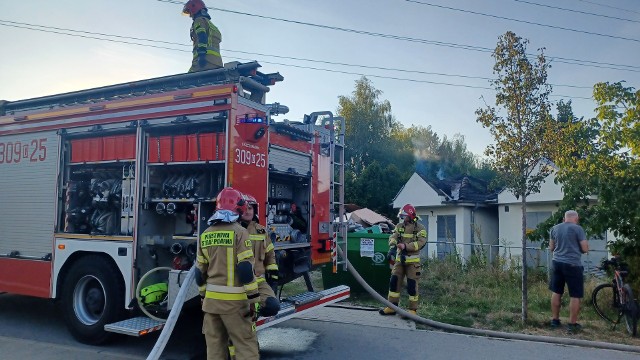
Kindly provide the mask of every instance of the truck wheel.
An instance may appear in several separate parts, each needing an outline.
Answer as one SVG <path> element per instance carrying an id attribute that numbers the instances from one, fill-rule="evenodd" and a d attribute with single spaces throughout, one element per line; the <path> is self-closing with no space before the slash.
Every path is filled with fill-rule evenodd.
<path id="1" fill-rule="evenodd" d="M 124 292 L 118 269 L 102 257 L 93 255 L 80 259 L 70 270 L 63 281 L 62 298 L 63 313 L 66 324 L 74 338 L 83 343 L 96 345 L 104 343 L 110 339 L 112 334 L 104 330 L 104 325 L 117 321 L 122 317 L 124 306 Z"/>

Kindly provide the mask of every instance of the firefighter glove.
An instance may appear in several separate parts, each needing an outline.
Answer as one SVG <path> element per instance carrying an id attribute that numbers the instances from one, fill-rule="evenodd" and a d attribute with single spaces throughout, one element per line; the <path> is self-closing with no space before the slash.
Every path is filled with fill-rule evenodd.
<path id="1" fill-rule="evenodd" d="M 260 304 L 256 302 L 257 303 L 250 303 L 249 306 L 249 312 L 244 316 L 248 317 L 252 317 L 251 318 L 253 322 L 257 321 L 258 318 L 260 313 Z"/>
<path id="2" fill-rule="evenodd" d="M 395 246 L 391 246 L 389 250 L 387 256 L 387 260 L 390 261 L 395 261 L 395 260 L 397 253 L 397 249 Z"/>

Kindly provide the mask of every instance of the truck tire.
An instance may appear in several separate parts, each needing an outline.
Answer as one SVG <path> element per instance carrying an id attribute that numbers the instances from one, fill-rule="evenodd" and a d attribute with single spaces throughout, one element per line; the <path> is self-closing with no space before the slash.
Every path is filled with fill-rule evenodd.
<path id="1" fill-rule="evenodd" d="M 121 320 L 124 310 L 124 290 L 119 270 L 102 256 L 90 255 L 81 259 L 74 264 L 65 277 L 62 289 L 62 303 L 63 315 L 67 326 L 73 337 L 82 343 L 96 345 L 106 343 L 114 334 L 104 331 L 104 325 Z"/>

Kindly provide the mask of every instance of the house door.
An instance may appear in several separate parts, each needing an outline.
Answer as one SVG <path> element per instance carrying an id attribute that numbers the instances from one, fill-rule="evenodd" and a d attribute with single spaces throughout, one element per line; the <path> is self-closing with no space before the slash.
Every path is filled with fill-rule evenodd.
<path id="1" fill-rule="evenodd" d="M 456 215 L 438 215 L 437 218 L 437 253 L 438 259 L 444 259 L 445 256 L 453 253 L 456 241 Z"/>

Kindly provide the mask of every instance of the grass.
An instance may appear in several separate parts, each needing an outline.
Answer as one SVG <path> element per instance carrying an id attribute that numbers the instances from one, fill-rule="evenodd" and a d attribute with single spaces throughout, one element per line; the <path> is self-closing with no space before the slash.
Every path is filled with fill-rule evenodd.
<path id="1" fill-rule="evenodd" d="M 550 293 L 547 287 L 547 275 L 545 270 L 530 269 L 528 279 L 528 319 L 526 323 L 521 322 L 521 272 L 516 263 L 506 268 L 504 262 L 497 265 L 489 265 L 480 261 L 471 261 L 464 265 L 455 259 L 431 260 L 425 265 L 422 278 L 419 282 L 420 305 L 418 311 L 419 315 L 436 321 L 468 327 L 487 329 L 507 332 L 566 337 L 640 346 L 640 337 L 633 338 L 627 333 L 623 322 L 612 331 L 611 325 L 597 315 L 591 304 L 591 292 L 598 284 L 609 280 L 587 277 L 585 285 L 585 297 L 582 301 L 579 321 L 583 326 L 583 332 L 572 335 L 566 333 L 565 328 L 553 329 L 549 327 L 550 316 Z M 361 294 L 353 294 L 350 301 L 358 305 L 379 306 L 370 296 Z M 568 321 L 568 294 L 564 294 L 562 303 L 561 320 L 565 325 Z M 404 289 L 400 306 L 407 308 L 407 296 Z"/>
<path id="2" fill-rule="evenodd" d="M 308 291 L 303 277 L 300 277 L 284 285 L 282 289 L 281 298 L 286 298 L 286 297 L 306 292 Z M 311 282 L 315 291 L 323 290 L 322 274 L 320 269 L 310 272 L 310 276 Z"/>
<path id="3" fill-rule="evenodd" d="M 640 337 L 632 338 L 626 331 L 624 323 L 618 324 L 614 330 L 611 325 L 597 315 L 591 303 L 591 292 L 598 284 L 610 280 L 587 277 L 585 284 L 585 296 L 582 301 L 579 321 L 583 326 L 583 331 L 577 334 L 568 334 L 563 327 L 559 329 L 549 328 L 550 314 L 550 293 L 547 287 L 547 275 L 545 270 L 530 269 L 528 276 L 528 319 L 526 323 L 521 322 L 521 269 L 516 262 L 501 260 L 497 265 L 489 265 L 482 261 L 473 260 L 464 265 L 454 257 L 443 260 L 432 260 L 424 264 L 423 274 L 419 282 L 420 303 L 418 312 L 420 316 L 440 322 L 462 326 L 508 332 L 581 339 L 640 346 Z M 307 291 L 304 279 L 301 277 L 283 286 L 282 298 Z M 349 303 L 360 306 L 380 307 L 380 304 L 367 294 L 352 293 Z M 319 269 L 310 273 L 313 286 L 316 291 L 323 289 L 322 274 Z M 565 325 L 568 321 L 568 293 L 562 298 L 561 320 Z M 403 288 L 401 307 L 407 308 L 407 293 Z M 419 323 L 418 328 L 427 328 Z"/>

